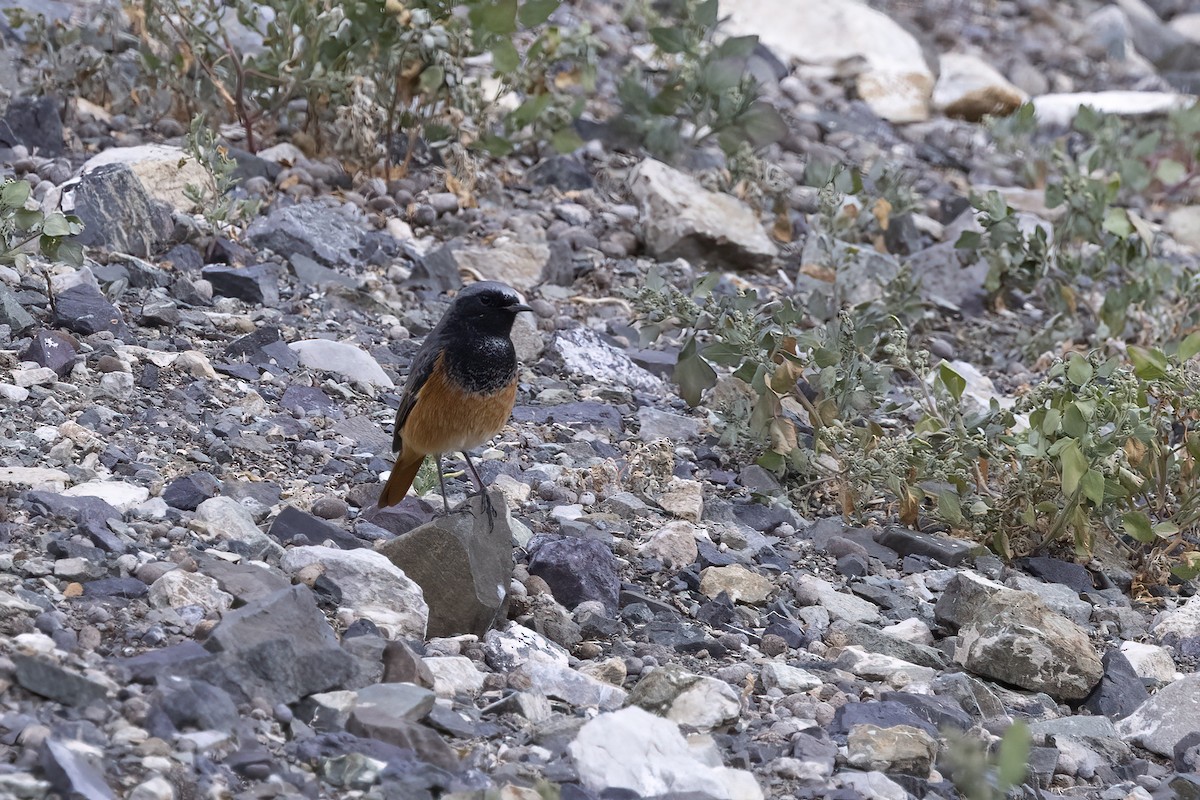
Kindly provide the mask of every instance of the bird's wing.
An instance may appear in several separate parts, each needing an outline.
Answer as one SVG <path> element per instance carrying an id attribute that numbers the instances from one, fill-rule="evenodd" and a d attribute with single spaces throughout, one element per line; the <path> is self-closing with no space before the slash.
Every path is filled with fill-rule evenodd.
<path id="1" fill-rule="evenodd" d="M 393 451 L 401 452 L 403 444 L 401 432 L 409 415 L 416 404 L 420 391 L 433 372 L 443 349 L 438 330 L 436 329 L 429 334 L 414 358 L 411 365 L 409 375 L 402 394 L 396 417 L 393 440 Z"/>

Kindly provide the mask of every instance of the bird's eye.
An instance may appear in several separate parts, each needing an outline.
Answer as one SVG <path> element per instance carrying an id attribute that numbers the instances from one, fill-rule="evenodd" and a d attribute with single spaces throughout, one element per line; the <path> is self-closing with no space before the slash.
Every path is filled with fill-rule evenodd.
<path id="1" fill-rule="evenodd" d="M 495 305 L 495 298 L 489 295 L 481 296 L 480 301 L 484 306 L 491 306 Z"/>

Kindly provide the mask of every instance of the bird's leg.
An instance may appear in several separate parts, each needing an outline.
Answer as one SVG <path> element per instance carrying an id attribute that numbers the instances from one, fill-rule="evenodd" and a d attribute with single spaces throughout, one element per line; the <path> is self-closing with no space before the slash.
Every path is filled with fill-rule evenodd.
<path id="1" fill-rule="evenodd" d="M 435 454 L 435 461 L 437 468 L 443 501 L 444 507 L 444 513 L 449 514 L 449 509 L 446 488 L 441 458 L 441 454 Z"/>
<path id="2" fill-rule="evenodd" d="M 463 450 L 463 455 L 471 471 L 478 488 L 481 495 L 490 520 L 494 521 L 497 515 L 497 512 L 492 503 L 490 497 L 474 464 L 470 457 L 469 453 Z"/>

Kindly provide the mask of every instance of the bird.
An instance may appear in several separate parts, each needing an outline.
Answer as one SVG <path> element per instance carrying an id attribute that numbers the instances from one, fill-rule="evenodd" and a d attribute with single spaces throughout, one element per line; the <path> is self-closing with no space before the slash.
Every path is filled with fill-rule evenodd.
<path id="1" fill-rule="evenodd" d="M 518 361 L 510 333 L 518 313 L 532 310 L 509 285 L 494 281 L 479 281 L 460 290 L 436 326 L 429 333 L 414 357 L 396 414 L 393 443 L 396 459 L 377 504 L 380 509 L 401 502 L 427 456 L 435 456 L 445 511 L 449 512 L 441 461 L 442 453 L 461 451 L 487 503 L 482 481 L 467 451 L 491 439 L 508 422 L 516 399 Z"/>

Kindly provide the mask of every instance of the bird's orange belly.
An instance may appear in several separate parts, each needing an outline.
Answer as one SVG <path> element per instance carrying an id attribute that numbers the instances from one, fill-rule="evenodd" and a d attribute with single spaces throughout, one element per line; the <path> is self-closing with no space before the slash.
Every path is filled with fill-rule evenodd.
<path id="1" fill-rule="evenodd" d="M 426 454 L 465 451 L 482 444 L 501 430 L 509 419 L 516 398 L 516 381 L 498 392 L 488 395 L 474 394 L 463 391 L 446 381 L 444 371 L 435 369 L 420 391 L 401 433 L 405 451 L 413 450 Z"/>

